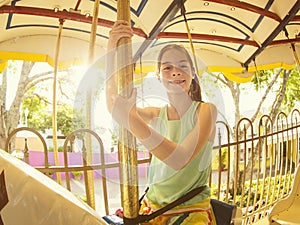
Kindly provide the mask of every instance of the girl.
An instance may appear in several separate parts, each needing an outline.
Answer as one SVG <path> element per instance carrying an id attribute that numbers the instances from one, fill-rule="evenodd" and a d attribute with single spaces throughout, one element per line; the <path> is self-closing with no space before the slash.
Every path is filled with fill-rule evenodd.
<path id="1" fill-rule="evenodd" d="M 131 29 L 126 21 L 117 21 L 111 29 L 108 45 L 107 80 L 106 86 L 107 106 L 115 121 L 129 130 L 146 148 L 152 155 L 149 173 L 149 189 L 143 200 L 141 213 L 150 213 L 177 199 L 197 187 L 207 185 L 211 166 L 211 156 L 215 132 L 215 126 L 217 110 L 213 104 L 201 101 L 201 95 L 197 75 L 190 56 L 184 47 L 177 45 L 169 45 L 164 47 L 159 54 L 157 64 L 157 72 L 158 78 L 166 88 L 169 104 L 162 108 L 156 107 L 136 108 L 136 92 L 134 88 L 129 98 L 124 98 L 117 94 L 116 76 L 113 70 L 115 51 L 118 42 L 122 37 L 131 38 L 133 34 Z M 205 190 L 191 199 L 160 216 L 145 224 L 200 224 L 215 224 L 210 204 L 210 188 L 206 186 Z"/>

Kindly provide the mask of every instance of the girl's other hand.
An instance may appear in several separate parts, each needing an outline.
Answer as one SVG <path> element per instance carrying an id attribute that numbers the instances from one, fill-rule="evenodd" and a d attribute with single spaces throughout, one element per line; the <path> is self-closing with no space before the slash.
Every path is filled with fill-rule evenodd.
<path id="1" fill-rule="evenodd" d="M 130 123 L 129 125 L 130 117 L 130 113 L 132 110 L 136 110 L 136 100 L 137 92 L 136 88 L 134 88 L 130 97 L 129 98 L 125 98 L 119 95 L 113 96 L 113 101 L 112 116 L 115 121 L 120 125 L 124 126 L 126 129 L 130 130 Z"/>
<path id="2" fill-rule="evenodd" d="M 112 28 L 109 33 L 108 50 L 111 50 L 117 47 L 117 45 L 118 41 L 122 38 L 130 38 L 133 36 L 133 32 L 128 22 L 127 21 L 119 20 L 115 22 Z"/>

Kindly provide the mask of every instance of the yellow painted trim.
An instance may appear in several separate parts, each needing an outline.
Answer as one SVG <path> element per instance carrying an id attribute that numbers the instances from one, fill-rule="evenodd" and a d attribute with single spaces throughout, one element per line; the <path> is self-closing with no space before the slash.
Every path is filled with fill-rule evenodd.
<path id="1" fill-rule="evenodd" d="M 211 72 L 220 72 L 225 73 L 223 72 L 228 73 L 240 73 L 244 71 L 245 69 L 241 67 L 228 67 L 214 66 L 211 66 L 207 67 L 207 70 Z"/>
<path id="2" fill-rule="evenodd" d="M 50 66 L 54 67 L 54 59 L 48 55 L 44 54 L 25 53 L 19 52 L 0 52 L 0 59 L 5 60 L 21 60 L 39 62 L 47 62 Z M 235 82 L 239 83 L 243 83 L 250 82 L 253 76 L 241 77 L 234 74 L 242 73 L 246 69 L 241 67 L 235 67 L 213 66 L 207 67 L 207 71 L 212 72 L 221 72 L 229 79 Z M 296 64 L 288 64 L 281 62 L 276 63 L 258 66 L 256 67 L 249 67 L 247 72 L 253 72 L 261 70 L 267 70 L 277 68 L 282 68 L 287 70 L 291 70 Z M 58 66 L 59 70 L 63 70 L 68 68 L 71 66 L 83 65 L 86 62 L 82 59 L 77 58 L 69 61 L 58 62 Z M 143 65 L 142 72 L 144 74 L 151 72 L 156 72 L 156 66 L 152 65 Z M 137 65 L 134 70 L 135 73 L 140 74 L 141 70 L 139 65 Z M 7 66 L 0 63 L 0 72 Z M 202 74 L 203 71 L 199 71 L 199 74 Z"/>
<path id="3" fill-rule="evenodd" d="M 235 75 L 235 73 L 241 73 L 246 70 L 244 69 L 246 68 L 238 67 L 225 67 L 215 66 L 211 66 L 207 68 L 207 71 L 214 72 L 222 72 L 226 77 L 232 81 L 239 83 L 244 83 L 249 82 L 251 81 L 254 74 L 250 76 L 246 77 L 243 77 Z M 282 68 L 288 70 L 290 70 L 294 68 L 295 64 L 288 64 L 281 62 L 276 63 L 263 65 L 262 65 L 255 67 L 254 66 L 250 67 L 249 67 L 247 72 L 251 73 L 255 73 L 256 71 L 273 69 L 276 68 Z"/>
<path id="4" fill-rule="evenodd" d="M 19 52 L 0 52 L 0 59 L 5 60 L 22 60 L 36 62 L 47 62 L 50 66 L 54 67 L 54 59 L 48 55 L 44 54 L 25 53 Z M 69 61 L 67 61 L 59 62 L 58 65 L 59 70 L 63 70 L 68 68 L 71 66 L 81 65 L 84 64 L 84 60 L 77 58 L 74 59 Z"/>
<path id="5" fill-rule="evenodd" d="M 261 65 L 256 67 L 253 66 L 248 68 L 248 72 L 253 72 L 261 70 L 267 70 L 277 68 L 282 68 L 288 70 L 290 70 L 294 68 L 295 64 L 288 64 L 281 62 L 279 62 L 277 63 Z M 230 67 L 214 66 L 210 66 L 206 68 L 208 69 L 207 70 L 211 72 L 234 73 L 242 73 L 246 69 L 242 67 Z"/>
<path id="6" fill-rule="evenodd" d="M 251 81 L 253 76 L 254 75 L 247 77 L 242 77 L 235 75 L 232 73 L 223 73 L 225 77 L 226 76 L 229 80 L 239 83 L 246 83 Z"/>
<path id="7" fill-rule="evenodd" d="M 38 61 L 43 62 L 47 62 L 47 55 L 39 54 L 24 53 L 20 52 L 0 52 L 0 57 L 1 59 L 10 60 L 19 60 L 32 61 L 36 62 Z"/>
<path id="8" fill-rule="evenodd" d="M 142 73 L 144 74 L 146 74 L 150 72 L 155 72 L 156 70 L 156 66 L 152 66 L 144 65 L 142 67 Z M 134 72 L 138 74 L 139 74 L 141 73 L 141 69 L 139 65 L 138 65 L 134 68 Z"/>
<path id="9" fill-rule="evenodd" d="M 290 70 L 294 68 L 295 66 L 295 64 L 287 64 L 282 62 L 278 62 L 278 63 L 262 65 L 255 67 L 249 67 L 248 71 L 252 72 L 262 70 L 267 70 L 277 68 L 282 68 L 288 70 Z"/>
<path id="10" fill-rule="evenodd" d="M 7 60 L 6 60 L 1 61 L 0 59 L 1 64 L 0 62 L 0 74 L 7 66 Z"/>

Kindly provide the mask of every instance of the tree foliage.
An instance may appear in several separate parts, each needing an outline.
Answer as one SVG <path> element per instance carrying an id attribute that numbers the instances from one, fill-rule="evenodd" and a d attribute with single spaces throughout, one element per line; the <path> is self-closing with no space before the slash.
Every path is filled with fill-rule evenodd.
<path id="1" fill-rule="evenodd" d="M 42 101 L 36 97 L 33 99 L 25 99 L 23 105 L 23 109 L 28 108 L 29 113 L 28 116 L 28 126 L 35 129 L 39 131 L 45 132 L 46 129 L 52 128 L 52 114 L 49 108 L 49 104 Z M 57 127 L 62 133 L 65 136 L 69 135 L 73 131 L 80 128 L 84 128 L 85 124 L 82 112 L 73 108 L 71 105 L 60 103 L 57 109 Z"/>
<path id="2" fill-rule="evenodd" d="M 284 89 L 284 93 L 282 102 L 279 107 L 278 110 L 283 112 L 288 113 L 294 108 L 296 103 L 299 102 L 300 98 L 300 91 L 298 86 L 300 82 L 300 77 L 299 72 L 296 66 L 293 70 L 289 71 L 291 73 L 289 73 L 285 84 L 283 80 L 286 75 L 287 71 L 282 69 L 274 69 L 270 70 L 258 71 L 256 76 L 254 76 L 252 81 L 255 85 L 255 89 L 258 90 L 261 88 L 267 88 L 274 76 L 274 74 L 279 73 L 279 78 L 275 80 L 277 81 L 272 85 L 272 91 L 276 93 L 278 97 Z M 286 85 L 285 90 L 283 85 Z"/>
<path id="3" fill-rule="evenodd" d="M 262 110 L 262 107 L 266 100 L 271 94 L 275 95 L 275 99 L 269 107 L 269 112 L 267 113 L 270 117 L 273 122 L 275 121 L 276 117 L 280 111 L 284 111 L 287 114 L 294 108 L 296 103 L 299 102 L 300 96 L 299 88 L 296 87 L 300 84 L 299 71 L 295 68 L 292 70 L 285 70 L 279 67 L 278 69 L 259 71 L 253 76 L 252 82 L 256 91 L 261 91 L 261 99 L 258 99 L 259 103 L 253 114 L 251 118 L 247 118 L 253 123 L 254 123 L 256 119 L 259 119 L 259 115 Z M 240 101 L 244 101 L 241 98 L 241 94 L 243 91 L 242 84 L 238 84 L 230 80 L 226 76 L 219 74 L 210 74 L 215 78 L 217 83 L 221 83 L 222 86 L 229 89 L 233 100 L 235 112 L 235 122 L 229 126 L 230 132 L 229 130 L 232 140 L 239 141 L 240 137 L 236 137 L 236 133 L 234 129 L 238 123 L 242 116 L 240 112 Z M 253 160 L 250 156 L 247 163 L 245 163 L 249 166 L 245 171 L 238 176 L 242 177 L 245 172 L 247 177 L 252 170 L 247 169 L 251 167 L 251 161 Z M 254 161 L 257 159 L 258 155 L 254 155 Z M 246 126 L 246 130 L 250 127 L 250 123 Z M 224 118 L 225 123 L 227 118 Z M 232 177 L 236 177 L 234 174 Z"/>
<path id="4" fill-rule="evenodd" d="M 0 126 L 0 148 L 4 149 L 6 140 L 9 134 L 18 127 L 20 121 L 25 121 L 24 109 L 29 108 L 28 121 L 28 125 L 39 130 L 44 130 L 52 127 L 52 118 L 51 113 L 49 113 L 49 100 L 44 94 L 52 88 L 53 76 L 53 68 L 45 71 L 38 70 L 35 62 L 21 61 L 23 62 L 10 61 L 7 68 L 0 73 L 2 80 L 0 87 L 0 101 L 1 105 Z M 73 111 L 72 108 L 62 101 L 58 107 L 58 128 L 65 134 L 67 134 L 77 126 L 81 127 L 83 119 L 80 115 L 80 111 Z M 19 78 L 14 80 L 16 89 L 12 90 L 8 83 L 8 76 L 15 76 Z M 70 83 L 70 81 L 66 80 L 65 81 L 63 76 L 58 82 L 59 86 L 58 90 L 61 90 L 61 95 L 68 95 L 63 92 L 64 88 L 60 88 L 63 83 Z M 7 95 L 12 95 L 12 104 L 8 103 Z"/>

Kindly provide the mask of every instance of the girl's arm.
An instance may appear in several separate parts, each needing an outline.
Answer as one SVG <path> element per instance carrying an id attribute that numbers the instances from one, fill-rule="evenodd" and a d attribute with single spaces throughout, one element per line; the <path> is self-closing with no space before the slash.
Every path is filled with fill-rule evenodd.
<path id="1" fill-rule="evenodd" d="M 117 49 L 118 41 L 122 38 L 130 38 L 134 35 L 127 21 L 116 21 L 109 33 L 109 38 L 107 47 L 106 64 L 106 102 L 108 110 L 111 114 L 112 108 L 114 104 L 115 98 L 118 94 L 118 90 L 117 73 L 115 60 Z"/>
<path id="2" fill-rule="evenodd" d="M 161 135 L 150 127 L 138 113 L 134 106 L 132 107 L 126 107 L 131 104 L 129 100 L 134 98 L 125 99 L 119 96 L 116 104 L 119 105 L 115 107 L 116 111 L 120 110 L 119 114 L 125 111 L 123 110 L 128 110 L 128 119 L 117 121 L 122 125 L 126 124 L 131 133 L 154 155 L 161 160 L 174 169 L 178 170 L 182 168 L 195 158 L 207 143 L 209 141 L 213 141 L 215 133 L 215 126 L 217 113 L 217 109 L 213 104 L 207 103 L 203 103 L 199 106 L 195 120 L 195 125 L 191 132 L 187 136 L 181 144 L 171 141 Z"/>
<path id="3" fill-rule="evenodd" d="M 109 38 L 107 47 L 106 70 L 106 101 L 107 107 L 109 112 L 112 113 L 116 98 L 118 95 L 118 85 L 116 63 L 116 56 L 118 41 L 122 38 L 131 38 L 133 34 L 132 30 L 129 25 L 126 21 L 116 21 L 109 34 Z M 159 109 L 155 107 L 149 107 L 145 108 L 137 108 L 138 113 L 143 119 L 146 123 L 150 123 L 155 116 L 159 113 Z"/>

